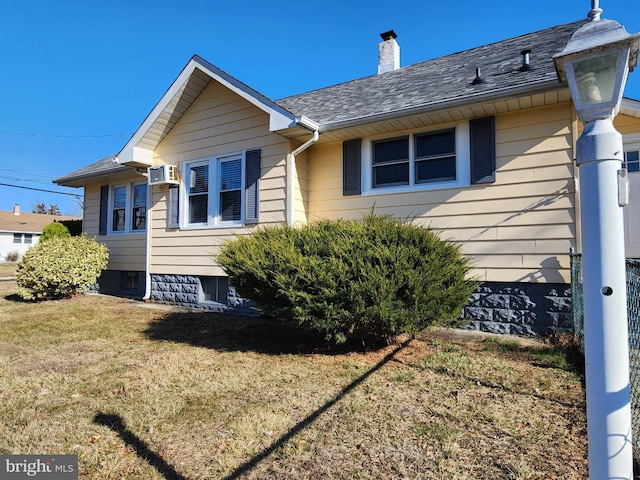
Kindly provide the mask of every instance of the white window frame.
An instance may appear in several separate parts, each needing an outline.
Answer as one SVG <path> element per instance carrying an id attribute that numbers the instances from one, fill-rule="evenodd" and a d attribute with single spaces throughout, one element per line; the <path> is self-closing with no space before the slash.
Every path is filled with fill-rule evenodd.
<path id="1" fill-rule="evenodd" d="M 362 195 L 376 195 L 435 190 L 465 187 L 471 185 L 470 162 L 470 132 L 469 121 L 449 126 L 430 129 L 418 129 L 410 131 L 371 137 L 363 140 L 361 149 L 362 173 Z M 447 180 L 416 183 L 415 178 L 415 137 L 423 134 L 436 133 L 451 129 L 455 130 L 456 180 Z M 378 141 L 390 140 L 402 136 L 408 136 L 409 150 L 409 185 L 373 186 L 373 143 Z"/>
<path id="2" fill-rule="evenodd" d="M 107 235 L 113 235 L 136 234 L 145 234 L 148 227 L 148 217 L 150 198 L 150 187 L 147 185 L 146 206 L 146 217 L 144 229 L 133 229 L 133 197 L 134 185 L 147 184 L 146 179 L 142 181 L 135 181 L 113 184 L 109 185 L 108 211 L 107 216 Z M 125 197 L 125 222 L 123 230 L 113 230 L 113 221 L 115 194 L 115 188 L 124 187 L 126 192 Z"/>
<path id="3" fill-rule="evenodd" d="M 632 151 L 640 151 L 640 134 L 631 134 L 623 136 L 623 147 L 624 153 L 623 166 L 627 165 L 626 164 L 626 156 L 627 152 Z M 636 173 L 635 171 L 630 173 Z"/>
<path id="4" fill-rule="evenodd" d="M 246 151 L 241 151 L 183 162 L 181 167 L 183 182 L 180 195 L 180 229 L 228 228 L 245 225 L 246 196 L 245 191 Z M 240 215 L 240 220 L 222 221 L 220 211 L 220 183 L 222 163 L 234 160 L 241 160 Z M 201 165 L 208 165 L 208 202 L 207 207 L 208 213 L 206 222 L 189 223 L 189 188 L 189 168 Z"/>

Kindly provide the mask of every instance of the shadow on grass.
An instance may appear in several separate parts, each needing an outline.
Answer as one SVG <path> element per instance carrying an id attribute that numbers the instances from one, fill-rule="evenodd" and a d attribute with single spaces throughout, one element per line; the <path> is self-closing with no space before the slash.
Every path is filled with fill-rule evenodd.
<path id="1" fill-rule="evenodd" d="M 16 294 L 9 294 L 4 297 L 6 301 L 14 302 L 19 303 L 35 303 L 35 302 L 31 300 L 27 300 L 21 297 L 20 295 Z"/>
<path id="2" fill-rule="evenodd" d="M 97 413 L 93 420 L 94 424 L 105 426 L 109 428 L 117 434 L 124 443 L 134 450 L 137 455 L 151 466 L 155 468 L 166 480 L 186 480 L 188 479 L 179 473 L 159 455 L 151 450 L 146 443 L 136 436 L 134 433 L 127 429 L 123 419 L 119 415 L 115 414 Z"/>
<path id="3" fill-rule="evenodd" d="M 261 462 L 267 458 L 273 453 L 295 437 L 299 433 L 316 421 L 319 417 L 366 380 L 370 376 L 392 360 L 398 352 L 407 347 L 411 340 L 407 340 L 398 346 L 378 363 L 362 375 L 356 379 L 340 391 L 336 396 L 310 415 L 293 426 L 289 431 L 251 459 L 238 467 L 236 470 L 222 480 L 234 480 L 251 471 Z"/>
<path id="4" fill-rule="evenodd" d="M 397 353 L 408 346 L 411 341 L 410 339 L 399 345 L 374 366 L 341 390 L 330 400 L 321 407 L 289 429 L 286 433 L 276 440 L 272 444 L 238 467 L 222 480 L 235 480 L 250 472 L 277 450 L 285 445 L 306 428 L 311 425 L 324 413 L 330 409 L 373 374 L 394 358 Z M 94 423 L 108 427 L 113 431 L 130 447 L 134 450 L 139 457 L 151 465 L 167 480 L 187 480 L 187 478 L 179 473 L 159 455 L 151 450 L 148 445 L 127 428 L 122 418 L 116 414 L 98 413 L 94 418 Z"/>
<path id="5" fill-rule="evenodd" d="M 206 312 L 174 312 L 150 324 L 144 332 L 150 339 L 183 343 L 223 351 L 250 351 L 268 354 L 310 354 L 314 353 L 331 355 L 357 351 L 370 351 L 387 345 L 371 339 L 349 342 L 339 345 L 326 341 L 322 334 L 302 328 L 296 322 L 288 320 Z"/>

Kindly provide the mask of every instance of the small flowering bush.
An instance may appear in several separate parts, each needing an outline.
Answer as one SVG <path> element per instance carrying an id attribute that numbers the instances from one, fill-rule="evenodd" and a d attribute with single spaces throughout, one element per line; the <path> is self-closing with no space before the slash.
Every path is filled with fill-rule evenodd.
<path id="1" fill-rule="evenodd" d="M 35 245 L 26 252 L 18 263 L 16 269 L 16 276 L 19 296 L 27 300 L 39 300 L 63 298 L 67 298 L 83 292 L 96 282 L 101 273 L 106 267 L 108 259 L 108 249 L 94 239 L 90 239 L 85 235 L 73 237 L 52 237 Z"/>

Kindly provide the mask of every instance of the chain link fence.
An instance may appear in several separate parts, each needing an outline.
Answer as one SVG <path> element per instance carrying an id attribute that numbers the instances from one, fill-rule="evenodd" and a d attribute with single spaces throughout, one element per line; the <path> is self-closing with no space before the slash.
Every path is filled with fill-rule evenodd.
<path id="1" fill-rule="evenodd" d="M 632 417 L 632 436 L 635 449 L 640 452 L 640 260 L 626 259 L 627 300 L 629 343 L 630 379 L 630 390 Z M 582 259 L 581 254 L 577 254 L 571 251 L 571 281 L 572 303 L 572 316 L 575 337 L 584 355 L 584 319 L 583 304 Z"/>

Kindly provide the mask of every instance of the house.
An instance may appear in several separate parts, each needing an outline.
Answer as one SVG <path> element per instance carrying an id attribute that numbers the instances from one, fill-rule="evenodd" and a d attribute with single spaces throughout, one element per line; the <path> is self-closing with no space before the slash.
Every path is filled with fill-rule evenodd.
<path id="1" fill-rule="evenodd" d="M 15 204 L 13 211 L 0 211 L 0 261 L 4 261 L 13 256 L 19 257 L 23 255 L 29 248 L 37 243 L 44 227 L 56 221 L 79 220 L 78 218 L 30 213 L 22 213 L 19 205 Z"/>
<path id="2" fill-rule="evenodd" d="M 395 31 L 385 32 L 379 45 L 379 74 L 274 101 L 196 55 L 192 58 L 118 155 L 100 161 L 55 180 L 60 185 L 85 188 L 84 231 L 109 246 L 109 267 L 98 282 L 102 292 L 140 296 L 151 301 L 214 309 L 232 308 L 241 304 L 214 257 L 219 244 L 233 235 L 250 232 L 259 225 L 302 224 L 321 218 L 358 218 L 374 206 L 377 212 L 412 218 L 418 223 L 442 230 L 442 235 L 461 243 L 465 253 L 474 257 L 474 275 L 482 282 L 464 312 L 471 328 L 504 333 L 534 334 L 570 328 L 569 248 L 580 249 L 578 184 L 579 172 L 574 163 L 575 144 L 581 130 L 566 84 L 559 83 L 552 59 L 584 21 L 577 21 L 401 68 Z M 636 172 L 640 144 L 640 103 L 627 99 L 614 123 L 629 141 L 627 158 Z"/>

